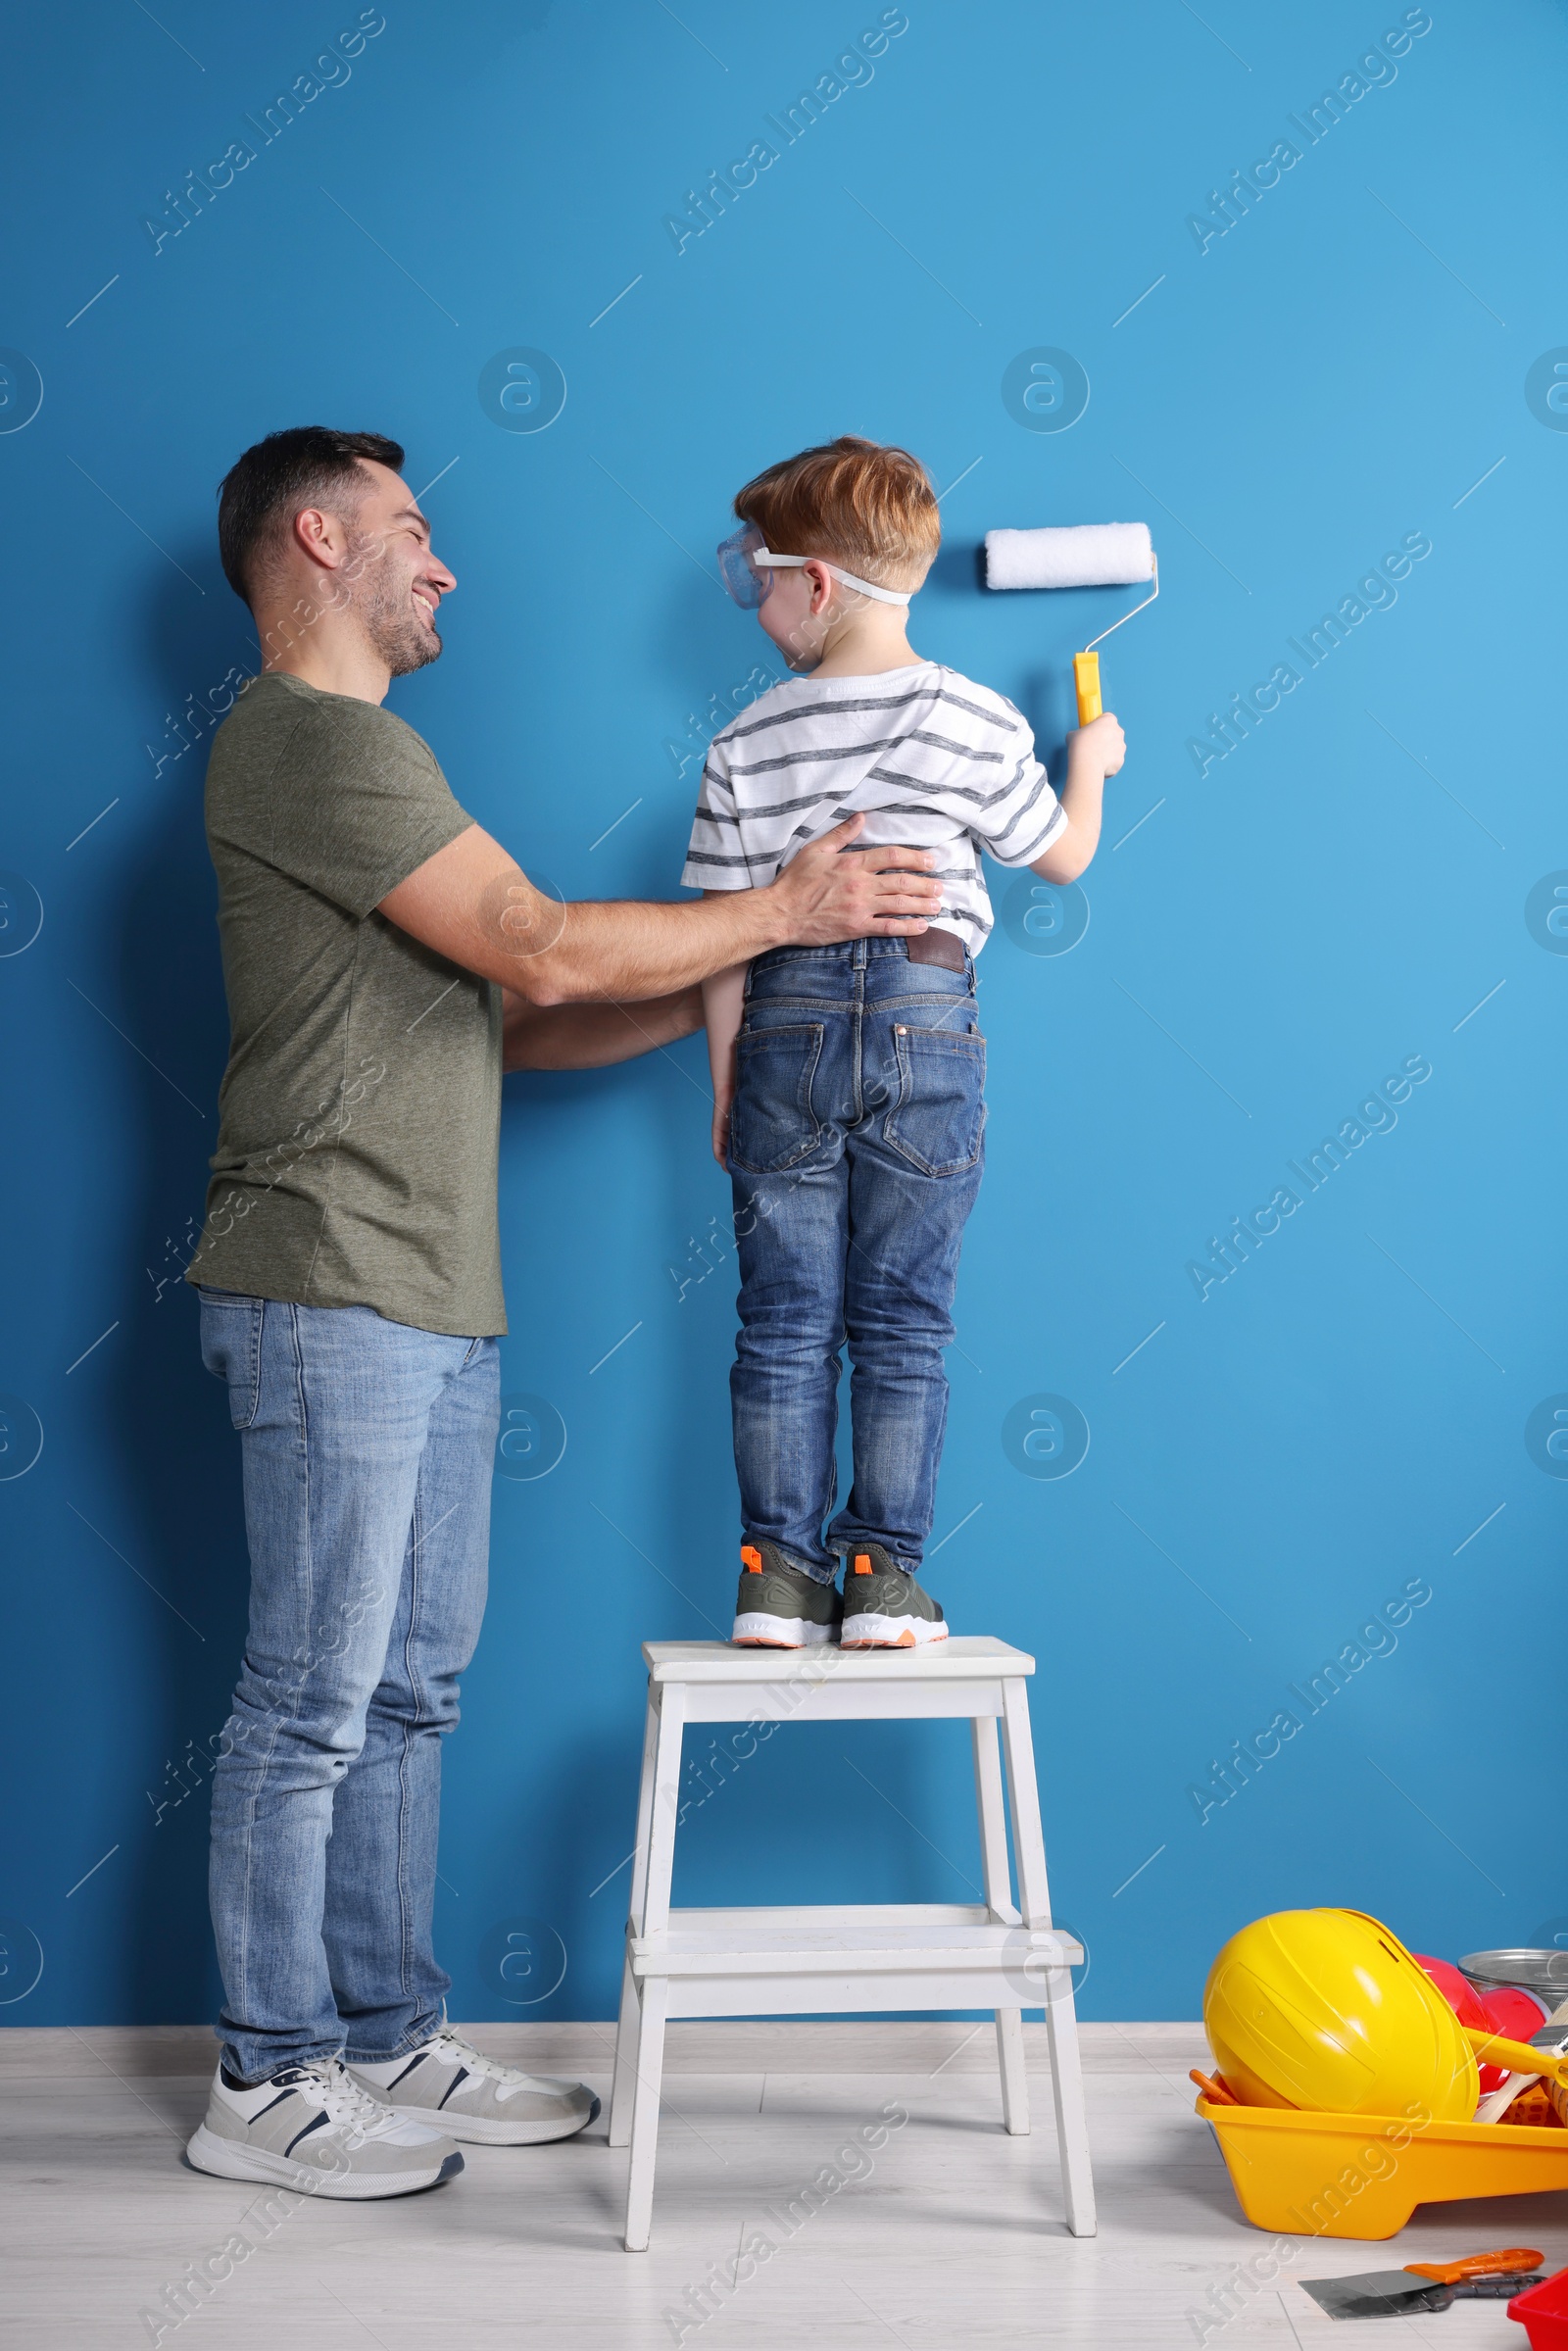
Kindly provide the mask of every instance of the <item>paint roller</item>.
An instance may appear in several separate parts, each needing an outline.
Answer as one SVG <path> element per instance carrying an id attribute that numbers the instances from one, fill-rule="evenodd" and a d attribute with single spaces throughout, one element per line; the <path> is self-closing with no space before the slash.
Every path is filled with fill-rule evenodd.
<path id="1" fill-rule="evenodd" d="M 989 531 L 985 538 L 987 586 L 994 590 L 1070 588 L 1153 581 L 1152 592 L 1073 657 L 1079 725 L 1085 725 L 1102 713 L 1098 647 L 1112 632 L 1158 597 L 1157 563 L 1147 523 L 1111 523 L 1021 529 L 1002 528 Z"/>

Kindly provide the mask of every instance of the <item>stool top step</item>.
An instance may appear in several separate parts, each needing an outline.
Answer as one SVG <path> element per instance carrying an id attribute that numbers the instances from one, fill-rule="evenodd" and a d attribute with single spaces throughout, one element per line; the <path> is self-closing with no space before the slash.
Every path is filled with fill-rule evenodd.
<path id="1" fill-rule="evenodd" d="M 1036 1670 L 1033 1656 L 990 1636 L 969 1636 L 906 1649 L 845 1649 L 829 1644 L 808 1650 L 740 1646 L 721 1641 L 650 1641 L 641 1645 L 651 1680 L 659 1684 L 730 1685 L 772 1684 L 799 1681 L 814 1686 L 854 1682 L 890 1683 L 991 1680 L 1030 1675 Z"/>

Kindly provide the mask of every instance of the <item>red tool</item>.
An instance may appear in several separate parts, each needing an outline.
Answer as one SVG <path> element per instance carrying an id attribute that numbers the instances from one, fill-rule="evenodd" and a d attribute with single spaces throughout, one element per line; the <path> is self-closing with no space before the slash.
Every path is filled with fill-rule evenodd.
<path id="1" fill-rule="evenodd" d="M 1414 1954 L 1419 1965 L 1438 1985 L 1462 2025 L 1477 2030 L 1486 2029 L 1487 2019 L 1477 1992 L 1466 1977 L 1451 1963 L 1428 1955 Z"/>
<path id="2" fill-rule="evenodd" d="M 1416 1953 L 1418 1964 L 1440 1988 L 1461 2024 L 1470 2030 L 1491 2032 L 1519 2042 L 1528 2042 L 1547 2013 L 1541 2000 L 1525 1988 L 1510 1986 L 1478 1991 L 1456 1967 L 1440 1959 Z M 1484 2063 L 1480 2066 L 1480 2089 L 1483 2096 L 1498 2088 L 1507 2077 L 1507 2068 Z"/>
<path id="3" fill-rule="evenodd" d="M 1514 2040 L 1528 2042 L 1551 2013 L 1541 1998 L 1524 1987 L 1502 1987 L 1485 1991 L 1480 1996 L 1488 2027 L 1496 2033 Z"/>
<path id="4" fill-rule="evenodd" d="M 1509 2302 L 1507 2315 L 1525 2327 L 1531 2351 L 1568 2351 L 1568 2270 L 1562 2270 Z"/>

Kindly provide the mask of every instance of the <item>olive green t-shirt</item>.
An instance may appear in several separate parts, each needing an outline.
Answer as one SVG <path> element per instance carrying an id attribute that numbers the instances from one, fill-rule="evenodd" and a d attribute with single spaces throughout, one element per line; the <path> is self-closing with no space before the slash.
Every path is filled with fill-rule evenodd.
<path id="1" fill-rule="evenodd" d="M 317 1306 L 368 1305 L 391 1320 L 438 1333 L 477 1338 L 506 1332 L 497 1224 L 497 1168 L 502 1050 L 501 990 L 434 954 L 374 910 L 390 891 L 469 825 L 426 744 L 401 719 L 380 708 L 273 671 L 251 682 L 213 740 L 206 786 L 206 831 L 219 885 L 219 924 L 231 1032 L 204 1232 L 185 1278 L 193 1284 Z"/>

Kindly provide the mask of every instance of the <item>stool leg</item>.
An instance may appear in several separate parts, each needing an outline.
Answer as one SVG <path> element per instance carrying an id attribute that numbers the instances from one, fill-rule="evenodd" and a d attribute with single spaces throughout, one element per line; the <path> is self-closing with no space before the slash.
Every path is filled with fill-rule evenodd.
<path id="1" fill-rule="evenodd" d="M 624 2241 L 627 2252 L 647 2251 L 650 2240 L 664 2037 L 668 1992 L 666 1978 L 646 1978 L 641 1987 L 641 2025 L 630 2135 L 630 2151 Z"/>
<path id="2" fill-rule="evenodd" d="M 1096 2234 L 1095 2202 L 1070 1968 L 1046 1970 L 1046 2010 L 1054 2097 L 1068 2229 L 1076 2237 Z M 1050 1929 L 1051 1917 L 1042 1826 L 1030 1730 L 1026 1684 L 1018 1678 L 1004 1683 L 1005 1749 L 1021 1910 L 1027 1927 Z"/>
<path id="3" fill-rule="evenodd" d="M 984 1884 L 988 1905 L 998 1919 L 1014 1918 L 1000 1757 L 995 1717 L 976 1716 L 971 1725 Z M 1026 2135 L 1030 2129 L 1021 2010 L 1014 2008 L 995 2011 L 1004 2125 L 1008 2134 Z"/>
<path id="4" fill-rule="evenodd" d="M 629 1955 L 623 1961 L 623 1977 L 616 2038 L 608 2143 L 617 2147 L 628 2143 L 631 2130 L 632 2096 L 639 2062 L 641 2009 Z"/>
<path id="5" fill-rule="evenodd" d="M 641 1932 L 646 1902 L 650 1836 L 653 1808 L 655 1762 L 660 1723 L 657 1688 L 650 1682 L 626 1933 L 628 1948 L 624 1962 L 608 2142 L 614 2147 L 628 2143 L 631 2126 L 631 2093 L 637 2066 L 641 2011 L 631 1966 L 629 1943 L 632 1935 Z"/>
<path id="6" fill-rule="evenodd" d="M 1010 2135 L 1028 2135 L 1031 2131 L 1021 2009 L 1011 2008 L 995 2011 L 1004 2128 Z"/>
<path id="7" fill-rule="evenodd" d="M 679 1789 L 685 1694 L 678 1689 L 665 1689 L 661 1693 L 648 1794 L 649 1815 L 639 1904 L 633 1913 L 638 1935 L 660 1934 L 667 1930 L 675 1836 L 679 1812 Z"/>
<path id="8" fill-rule="evenodd" d="M 663 2050 L 669 1992 L 666 1976 L 645 1976 L 637 1987 L 640 2012 L 631 2116 L 625 2237 L 627 2251 L 646 2251 L 650 2237 Z M 664 1688 L 660 1698 L 648 1782 L 648 1824 L 639 1914 L 634 1911 L 632 1924 L 638 1935 L 655 1935 L 667 1932 L 674 1844 L 678 1816 L 684 1699 L 680 1690 Z"/>
<path id="9" fill-rule="evenodd" d="M 1055 2115 L 1063 2180 L 1065 2212 L 1069 2231 L 1076 2236 L 1091 2236 L 1097 2233 L 1096 2208 L 1070 1968 L 1048 1972 L 1046 2013 Z"/>

